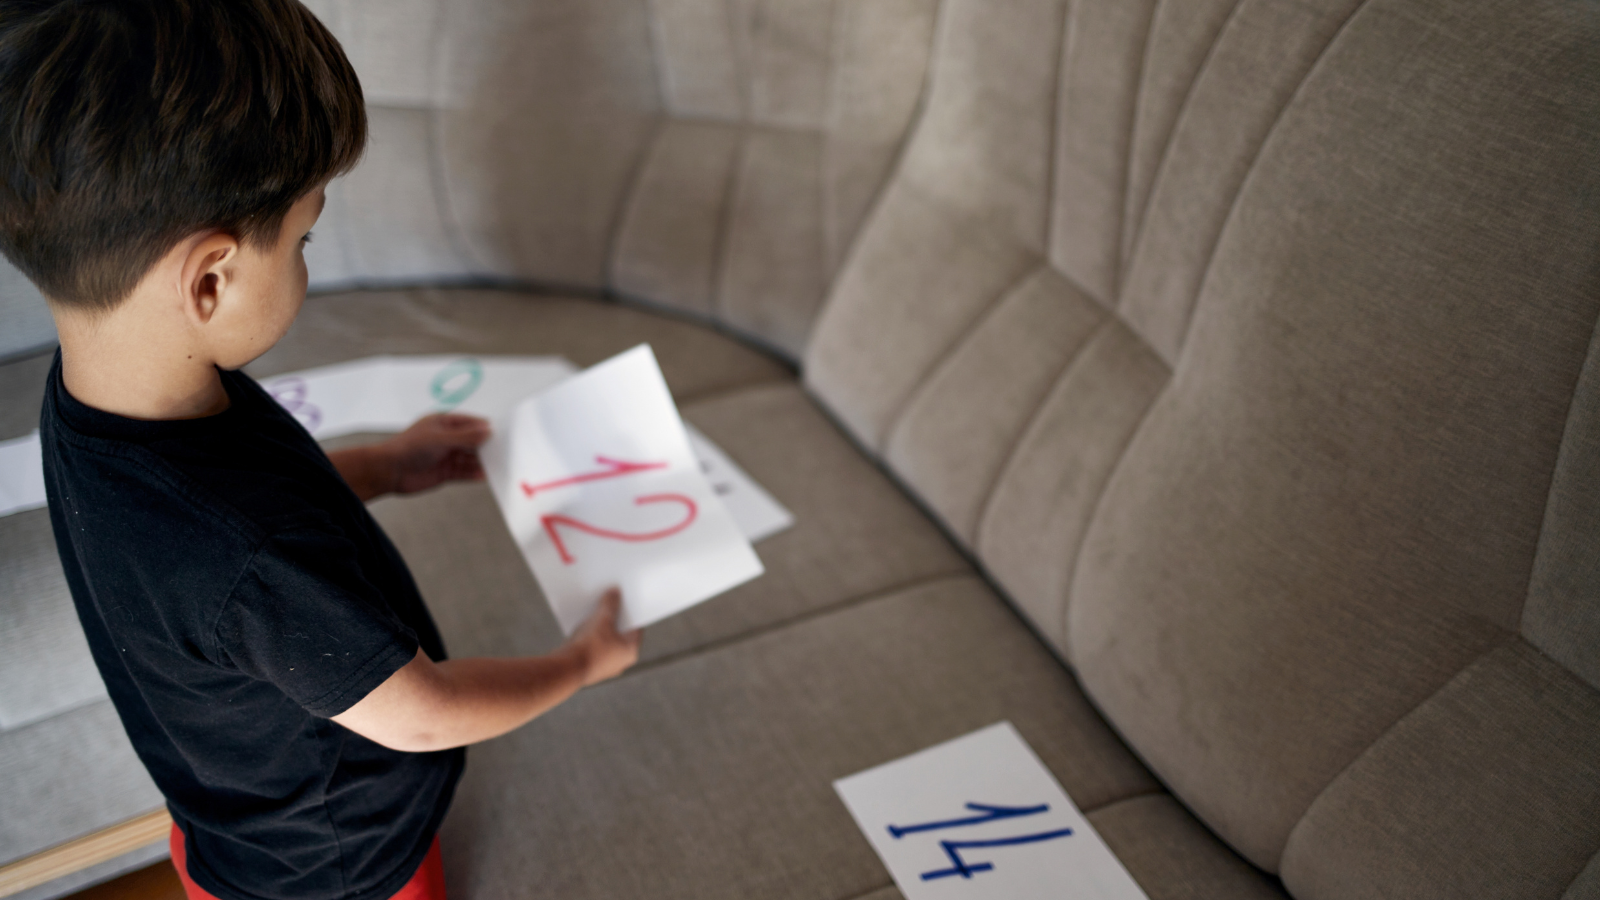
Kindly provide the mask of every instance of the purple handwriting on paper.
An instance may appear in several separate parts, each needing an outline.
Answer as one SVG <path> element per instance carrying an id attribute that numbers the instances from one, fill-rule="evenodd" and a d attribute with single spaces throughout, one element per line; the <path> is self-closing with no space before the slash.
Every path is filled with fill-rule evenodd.
<path id="1" fill-rule="evenodd" d="M 296 376 L 290 376 L 274 381 L 267 386 L 268 393 L 283 408 L 301 422 L 308 432 L 315 432 L 322 422 L 322 413 L 318 407 L 307 400 L 309 387 L 303 378 Z"/>
<path id="2" fill-rule="evenodd" d="M 993 870 L 994 866 L 991 862 L 968 863 L 961 855 L 960 850 L 1011 846 L 1045 841 L 1073 835 L 1072 829 L 1064 828 L 1057 830 L 997 839 L 960 841 L 941 840 L 940 845 L 952 864 L 952 868 L 932 870 L 921 874 L 921 879 L 927 881 L 958 875 L 969 880 L 975 873 Z M 937 821 L 907 826 L 887 825 L 891 837 L 899 839 L 909 834 L 982 824 L 999 820 L 1029 816 L 1047 812 L 1050 807 L 1046 804 L 1024 807 L 1010 807 L 971 803 L 966 803 L 965 808 L 981 815 Z"/>

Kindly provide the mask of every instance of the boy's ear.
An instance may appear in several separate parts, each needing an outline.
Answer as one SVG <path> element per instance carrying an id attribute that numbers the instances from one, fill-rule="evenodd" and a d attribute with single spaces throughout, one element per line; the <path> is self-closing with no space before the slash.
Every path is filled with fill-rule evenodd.
<path id="1" fill-rule="evenodd" d="M 180 287 L 185 316 L 199 326 L 211 321 L 236 276 L 240 245 L 237 239 L 225 233 L 218 232 L 203 237 L 192 245 L 185 257 L 180 274 Z"/>

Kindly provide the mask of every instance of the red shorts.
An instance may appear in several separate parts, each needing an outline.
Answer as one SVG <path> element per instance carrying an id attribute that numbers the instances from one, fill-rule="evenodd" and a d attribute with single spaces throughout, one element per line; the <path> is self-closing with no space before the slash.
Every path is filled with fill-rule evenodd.
<path id="1" fill-rule="evenodd" d="M 415 874 L 390 900 L 446 900 L 445 888 L 439 842 L 436 836 L 429 850 Z M 188 900 L 218 900 L 194 883 L 187 872 L 184 834 L 175 823 L 168 837 L 172 862 L 180 878 Z"/>

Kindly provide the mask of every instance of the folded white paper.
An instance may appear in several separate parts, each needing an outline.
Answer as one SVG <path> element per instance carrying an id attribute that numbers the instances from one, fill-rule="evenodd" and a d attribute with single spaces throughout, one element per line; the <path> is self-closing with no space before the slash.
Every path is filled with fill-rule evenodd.
<path id="1" fill-rule="evenodd" d="M 42 468 L 42 453 L 38 432 L 22 438 L 0 442 L 0 516 L 43 507 L 47 503 Z"/>
<path id="2" fill-rule="evenodd" d="M 577 367 L 562 357 L 420 355 L 416 356 L 378 356 L 286 374 L 263 380 L 263 387 L 319 440 L 363 432 L 397 432 L 426 414 L 443 411 L 457 411 L 480 416 L 497 423 L 518 403 L 577 372 Z M 748 540 L 756 542 L 786 529 L 794 523 L 793 515 L 693 426 L 686 426 L 690 445 L 708 479 Z M 37 506 L 45 503 L 41 490 Z"/>
<path id="3" fill-rule="evenodd" d="M 622 628 L 642 627 L 683 610 L 761 574 L 761 562 L 701 470 L 650 347 L 642 344 L 521 403 L 495 424 L 494 435 L 480 451 L 490 484 L 513 536 L 541 586 L 563 631 L 569 634 L 592 612 L 606 587 L 618 586 L 624 599 Z"/>
<path id="4" fill-rule="evenodd" d="M 835 782 L 835 789 L 887 868 L 906 900 L 959 900 L 985 898 L 1020 900 L 1146 900 L 1145 895 L 1046 768 L 1008 721 L 1001 723 Z"/>

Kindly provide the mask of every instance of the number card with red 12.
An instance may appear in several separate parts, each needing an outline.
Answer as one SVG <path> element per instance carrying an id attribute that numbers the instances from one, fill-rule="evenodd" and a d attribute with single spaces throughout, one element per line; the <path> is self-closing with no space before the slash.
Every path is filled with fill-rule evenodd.
<path id="1" fill-rule="evenodd" d="M 762 573 L 760 560 L 703 474 L 649 345 L 642 345 L 578 374 L 522 403 L 495 423 L 494 436 L 480 452 L 493 490 L 511 532 L 547 598 L 562 630 L 569 634 L 591 613 L 607 586 L 620 586 L 624 601 L 623 628 L 642 627 L 694 605 Z"/>

